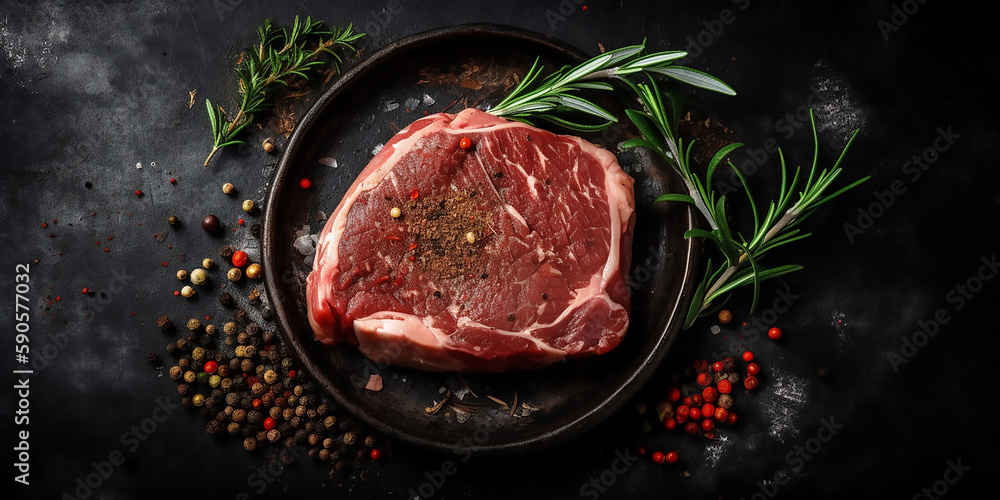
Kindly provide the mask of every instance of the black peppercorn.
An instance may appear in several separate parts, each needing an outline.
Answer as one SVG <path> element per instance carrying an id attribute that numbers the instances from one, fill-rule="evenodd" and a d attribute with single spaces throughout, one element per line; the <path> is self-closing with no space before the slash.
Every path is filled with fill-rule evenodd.
<path id="1" fill-rule="evenodd" d="M 214 214 L 209 214 L 204 217 L 202 221 L 202 228 L 207 232 L 213 234 L 217 233 L 221 228 L 221 224 L 218 218 Z"/>
<path id="2" fill-rule="evenodd" d="M 210 420 L 206 426 L 206 431 L 210 434 L 215 435 L 219 433 L 221 429 L 221 423 L 217 420 Z"/>
<path id="3" fill-rule="evenodd" d="M 251 437 L 247 437 L 244 441 L 244 447 L 247 451 L 251 451 L 255 450 L 257 446 L 257 442 L 255 438 Z"/>
<path id="4" fill-rule="evenodd" d="M 233 297 L 228 292 L 224 292 L 220 295 L 219 300 L 222 305 L 226 307 L 233 307 L 234 303 Z"/>
<path id="5" fill-rule="evenodd" d="M 164 315 L 165 316 L 160 316 L 157 320 L 157 325 L 161 330 L 165 331 L 169 331 L 172 327 L 172 323 L 168 317 Z"/>

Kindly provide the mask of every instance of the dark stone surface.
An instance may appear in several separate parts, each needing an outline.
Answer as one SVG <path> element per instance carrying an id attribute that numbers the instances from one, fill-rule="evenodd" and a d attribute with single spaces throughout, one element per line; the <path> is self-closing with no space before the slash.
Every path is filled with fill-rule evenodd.
<path id="1" fill-rule="evenodd" d="M 924 495 L 968 497 L 985 488 L 998 465 L 995 416 L 998 290 L 995 268 L 998 196 L 996 102 L 988 87 L 998 77 L 984 12 L 933 2 L 816 3 L 747 1 L 587 3 L 587 10 L 571 2 L 399 2 L 285 4 L 221 0 L 210 2 L 5 2 L 0 19 L 0 99 L 6 112 L 0 134 L 6 146 L 0 165 L 0 237 L 4 245 L 0 290 L 11 318 L 19 264 L 30 264 L 30 424 L 11 425 L 18 402 L 13 352 L 0 357 L 7 382 L 0 401 L 9 460 L 15 462 L 16 431 L 30 430 L 30 486 L 9 485 L 16 498 L 164 498 L 190 496 L 405 498 L 406 490 L 447 477 L 434 498 L 769 498 Z M 307 461 L 279 468 L 264 453 L 246 454 L 236 440 L 209 438 L 200 415 L 179 408 L 150 426 L 161 402 L 177 404 L 176 384 L 143 359 L 175 338 L 156 329 L 157 316 L 228 316 L 208 292 L 189 302 L 174 296 L 176 268 L 191 268 L 226 242 L 246 248 L 254 260 L 260 252 L 248 225 L 236 226 L 242 198 L 264 200 L 275 160 L 256 147 L 267 136 L 286 141 L 267 129 L 248 134 L 248 147 L 226 149 L 205 169 L 209 132 L 202 101 L 228 102 L 234 83 L 230 65 L 265 16 L 283 24 L 299 13 L 366 30 L 365 52 L 425 29 L 470 22 L 493 22 L 527 28 L 559 38 L 590 53 L 647 39 L 652 49 L 690 49 L 689 64 L 723 78 L 740 92 L 735 98 L 700 95 L 696 104 L 727 125 L 746 148 L 734 158 L 740 164 L 758 159 L 772 138 L 794 165 L 808 162 L 812 140 L 798 117 L 811 104 L 820 125 L 821 157 L 830 162 L 855 126 L 863 129 L 844 165 L 846 180 L 871 173 L 871 181 L 820 210 L 805 226 L 814 236 L 770 259 L 805 264 L 806 270 L 788 277 L 785 296 L 768 282 L 758 314 L 747 318 L 748 295 L 740 294 L 730 304 L 745 331 L 734 323 L 714 336 L 706 319 L 681 336 L 662 368 L 635 401 L 653 404 L 670 384 L 669 376 L 698 357 L 751 347 L 765 368 L 760 390 L 737 398 L 741 421 L 715 443 L 657 429 L 643 433 L 632 403 L 585 436 L 550 451 L 499 460 L 433 455 L 393 442 L 391 460 L 339 474 Z M 663 466 L 618 458 L 635 446 L 681 452 L 681 466 Z M 774 153 L 749 178 L 760 198 L 773 193 L 778 180 Z M 912 353 L 905 344 L 939 314 L 948 318 L 935 335 Z M 205 213 L 215 213 L 231 231 L 211 238 L 198 227 Z M 773 322 L 786 332 L 779 343 L 754 334 L 756 324 Z M 2 321 L 6 347 L 14 350 L 14 322 Z M 873 216 L 861 232 L 846 232 L 862 212 Z M 914 171 L 913 155 L 926 155 L 926 171 Z M 229 199 L 219 189 L 228 180 L 240 193 Z M 843 425 L 825 443 L 824 423 Z M 945 471 L 957 463 L 972 468 L 960 476 Z M 146 420 L 143 441 L 128 437 Z M 168 215 L 180 217 L 181 226 L 167 226 Z M 198 89 L 194 108 L 188 108 L 190 90 Z M 894 366 L 891 355 L 913 355 Z"/>

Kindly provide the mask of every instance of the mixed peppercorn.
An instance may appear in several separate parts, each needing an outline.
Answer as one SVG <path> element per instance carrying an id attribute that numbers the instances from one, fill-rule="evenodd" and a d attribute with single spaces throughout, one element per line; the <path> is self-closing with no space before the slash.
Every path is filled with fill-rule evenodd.
<path id="1" fill-rule="evenodd" d="M 170 358 L 166 363 L 168 375 L 178 383 L 176 389 L 184 406 L 206 418 L 206 431 L 210 434 L 240 439 L 245 450 L 254 451 L 269 448 L 277 452 L 281 447 L 306 446 L 309 458 L 330 464 L 336 472 L 355 466 L 359 460 L 379 460 L 388 450 L 388 445 L 355 419 L 337 412 L 318 387 L 307 375 L 296 369 L 287 348 L 275 332 L 250 319 L 247 310 L 240 307 L 240 303 L 256 306 L 265 320 L 270 317 L 269 308 L 264 306 L 259 286 L 248 287 L 245 302 L 232 295 L 247 285 L 244 276 L 253 281 L 262 278 L 262 265 L 251 261 L 247 252 L 227 245 L 220 249 L 219 256 L 233 265 L 220 271 L 226 278 L 220 286 L 219 301 L 222 307 L 231 311 L 231 319 L 220 322 L 220 326 L 210 322 L 212 315 L 186 317 L 181 323 L 180 336 L 166 345 Z M 199 291 L 209 292 L 213 271 L 220 268 L 212 258 L 201 260 L 201 268 L 174 270 L 176 278 L 185 284 L 173 294 L 191 298 Z M 202 228 L 209 233 L 220 233 L 222 225 L 217 216 L 209 214 L 202 221 Z M 157 327 L 168 335 L 176 334 L 174 322 L 164 314 L 156 320 Z M 253 200 L 245 200 L 240 207 L 248 214 L 257 213 Z M 231 183 L 224 183 L 222 192 L 231 196 L 237 191 Z M 155 354 L 149 352 L 146 357 L 159 360 Z M 308 189 L 307 179 L 300 186 Z"/>

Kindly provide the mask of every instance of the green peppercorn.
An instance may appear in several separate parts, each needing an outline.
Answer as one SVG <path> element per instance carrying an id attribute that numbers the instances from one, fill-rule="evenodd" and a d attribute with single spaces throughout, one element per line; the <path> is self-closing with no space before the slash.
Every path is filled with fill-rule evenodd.
<path id="1" fill-rule="evenodd" d="M 196 406 L 200 407 L 204 404 L 205 398 L 201 393 L 197 393 L 192 396 L 192 403 Z"/>
<path id="2" fill-rule="evenodd" d="M 216 388 L 221 384 L 222 377 L 217 374 L 214 374 L 209 377 L 208 382 L 211 388 Z"/>
<path id="3" fill-rule="evenodd" d="M 202 347 L 195 347 L 192 351 L 191 358 L 196 361 L 203 359 L 202 358 L 205 354 L 205 349 Z"/>
<path id="4" fill-rule="evenodd" d="M 207 383 L 209 376 L 208 374 L 202 371 L 201 372 L 197 372 L 196 379 L 198 383 L 203 384 Z"/>

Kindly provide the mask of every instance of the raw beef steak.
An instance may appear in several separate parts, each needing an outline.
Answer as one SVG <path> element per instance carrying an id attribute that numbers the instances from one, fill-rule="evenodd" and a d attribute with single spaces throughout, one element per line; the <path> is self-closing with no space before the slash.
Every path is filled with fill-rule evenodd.
<path id="1" fill-rule="evenodd" d="M 319 239 L 314 268 L 307 281 L 308 316 L 317 339 L 326 344 L 353 343 L 372 360 L 427 370 L 494 371 L 537 368 L 565 358 L 607 353 L 621 342 L 629 323 L 630 296 L 625 281 L 629 266 L 634 218 L 633 180 L 619 168 L 615 155 L 577 137 L 558 135 L 520 123 L 504 120 L 473 108 L 454 114 L 438 114 L 419 119 L 395 135 L 368 164 L 330 217 Z"/>

